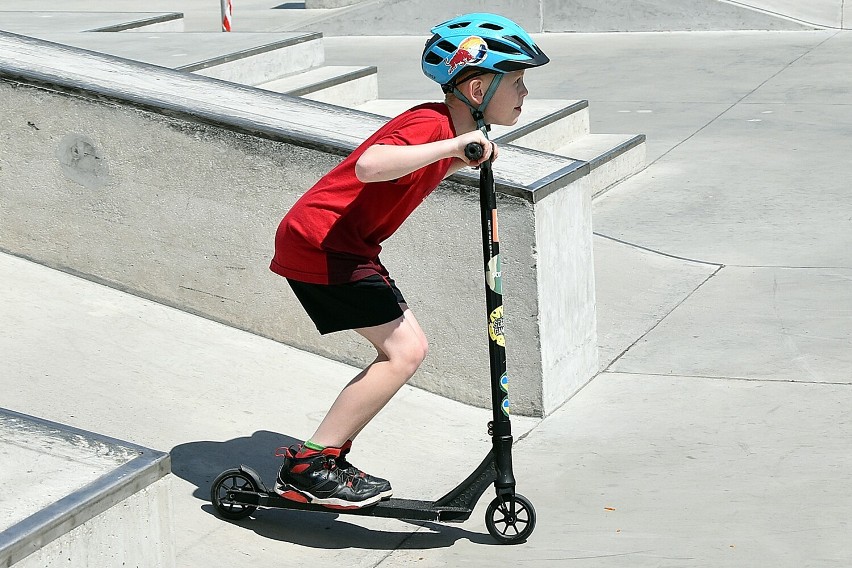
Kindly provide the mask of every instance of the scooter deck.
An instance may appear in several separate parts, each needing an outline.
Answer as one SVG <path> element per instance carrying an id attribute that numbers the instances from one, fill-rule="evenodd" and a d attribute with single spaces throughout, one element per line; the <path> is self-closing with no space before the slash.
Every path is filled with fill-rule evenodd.
<path id="1" fill-rule="evenodd" d="M 218 501 L 222 505 L 243 505 L 249 507 L 272 508 L 300 510 L 426 521 L 463 522 L 469 518 L 476 503 L 486 488 L 497 479 L 493 451 L 490 451 L 477 469 L 472 472 L 467 479 L 437 501 L 432 501 L 392 498 L 384 500 L 368 507 L 349 509 L 340 509 L 284 499 L 265 485 L 260 475 L 250 467 L 243 465 L 231 472 L 237 472 L 251 479 L 251 486 L 236 486 L 227 488 L 226 495 L 219 495 L 215 487 L 213 499 Z"/>
<path id="2" fill-rule="evenodd" d="M 391 498 L 367 507 L 352 509 L 339 509 L 306 503 L 302 503 L 285 499 L 273 492 L 259 491 L 261 492 L 233 490 L 228 495 L 230 502 L 265 508 L 290 509 L 339 514 L 345 514 L 426 521 L 455 522 L 462 522 L 468 519 L 472 513 L 471 509 L 460 507 L 439 506 L 430 501 Z"/>

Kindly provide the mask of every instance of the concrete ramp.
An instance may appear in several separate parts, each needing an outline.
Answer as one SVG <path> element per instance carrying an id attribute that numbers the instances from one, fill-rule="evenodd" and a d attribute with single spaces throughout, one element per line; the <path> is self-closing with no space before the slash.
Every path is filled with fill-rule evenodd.
<path id="1" fill-rule="evenodd" d="M 498 0 L 486 2 L 482 0 L 466 2 L 462 11 L 457 2 L 450 0 L 437 0 L 430 2 L 428 11 L 422 9 L 422 3 L 417 0 L 368 0 L 349 7 L 329 12 L 326 16 L 312 19 L 299 29 L 321 30 L 325 36 L 389 35 L 425 35 L 436 22 L 454 17 L 460 13 L 480 11 L 499 13 L 513 19 L 530 32 L 613 32 L 748 30 L 794 30 L 813 29 L 820 26 L 795 21 L 780 14 L 720 0 L 683 0 L 677 3 L 666 0 L 613 0 L 609 2 L 594 0 Z"/>
<path id="2" fill-rule="evenodd" d="M 852 22 L 852 5 L 842 0 L 809 0 L 805 2 L 798 0 L 742 0 L 735 3 L 773 14 L 780 15 L 810 25 L 829 28 L 849 29 Z"/>
<path id="3" fill-rule="evenodd" d="M 780 15 L 760 11 L 744 5 L 718 0 L 682 0 L 678 2 L 667 0 L 612 0 L 608 2 L 599 2 L 595 0 L 551 0 L 543 2 L 543 32 L 633 32 L 688 31 L 767 30 L 793 30 L 814 29 L 815 26 L 793 21 Z"/>

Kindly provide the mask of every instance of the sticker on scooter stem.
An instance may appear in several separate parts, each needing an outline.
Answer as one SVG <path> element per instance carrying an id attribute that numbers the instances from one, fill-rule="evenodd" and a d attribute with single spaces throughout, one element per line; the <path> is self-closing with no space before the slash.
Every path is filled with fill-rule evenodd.
<path id="1" fill-rule="evenodd" d="M 510 405 L 508 393 L 508 379 L 507 372 L 504 372 L 500 378 L 499 383 L 500 389 L 506 394 L 502 400 L 501 405 L 501 409 L 506 416 L 509 416 L 510 412 Z"/>
<path id="2" fill-rule="evenodd" d="M 500 254 L 497 254 L 488 261 L 486 276 L 488 287 L 494 292 L 498 294 L 502 294 L 502 275 Z"/>
<path id="3" fill-rule="evenodd" d="M 496 308 L 490 315 L 489 320 L 489 335 L 492 341 L 496 342 L 500 347 L 505 347 L 503 316 L 503 308 L 502 305 Z"/>

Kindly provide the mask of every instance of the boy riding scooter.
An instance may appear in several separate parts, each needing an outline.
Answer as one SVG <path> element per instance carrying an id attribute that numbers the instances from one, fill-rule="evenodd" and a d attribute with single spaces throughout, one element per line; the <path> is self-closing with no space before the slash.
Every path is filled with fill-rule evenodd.
<path id="1" fill-rule="evenodd" d="M 345 386 L 317 429 L 303 445 L 287 448 L 274 491 L 287 500 L 340 509 L 355 509 L 372 505 L 392 495 L 391 483 L 358 470 L 346 458 L 357 435 L 411 377 L 427 355 L 428 342 L 406 300 L 379 259 L 382 241 L 390 237 L 441 181 L 466 166 L 476 167 L 497 156 L 497 148 L 486 137 L 487 124 L 512 125 L 518 121 L 527 92 L 523 79 L 525 70 L 550 61 L 525 31 L 509 19 L 491 14 L 480 13 L 463 15 L 434 27 L 420 61 L 425 74 L 443 87 L 445 102 L 421 104 L 390 120 L 303 195 L 283 218 L 277 232 L 271 270 L 287 279 L 290 286 L 321 334 L 351 329 L 370 341 L 377 351 L 376 359 Z M 484 150 L 479 158 L 469 158 L 464 151 L 471 144 L 479 144 Z"/>

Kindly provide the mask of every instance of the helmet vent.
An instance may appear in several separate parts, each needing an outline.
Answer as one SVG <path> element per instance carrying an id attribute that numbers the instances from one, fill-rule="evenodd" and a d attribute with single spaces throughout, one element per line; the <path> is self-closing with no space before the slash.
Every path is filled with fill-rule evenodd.
<path id="1" fill-rule="evenodd" d="M 504 29 L 504 27 L 496 24 L 485 22 L 487 23 L 481 23 L 479 27 L 492 30 L 499 31 Z"/>
<path id="2" fill-rule="evenodd" d="M 502 42 L 496 41 L 490 38 L 485 38 L 485 41 L 489 49 L 496 52 L 513 55 L 520 55 L 523 53 L 513 46 Z"/>
<path id="3" fill-rule="evenodd" d="M 471 24 L 469 23 L 471 22 L 461 22 L 453 24 L 447 26 L 451 29 L 456 29 L 466 27 Z"/>
<path id="4" fill-rule="evenodd" d="M 426 63 L 436 65 L 442 62 L 444 58 L 442 58 L 433 52 L 429 52 L 425 57 Z"/>
<path id="5" fill-rule="evenodd" d="M 457 47 L 449 41 L 443 40 L 437 44 L 437 47 L 449 53 L 456 52 Z"/>
<path id="6" fill-rule="evenodd" d="M 534 52 L 533 48 L 523 39 L 516 35 L 514 36 L 510 36 L 510 38 L 525 48 L 530 52 Z"/>

